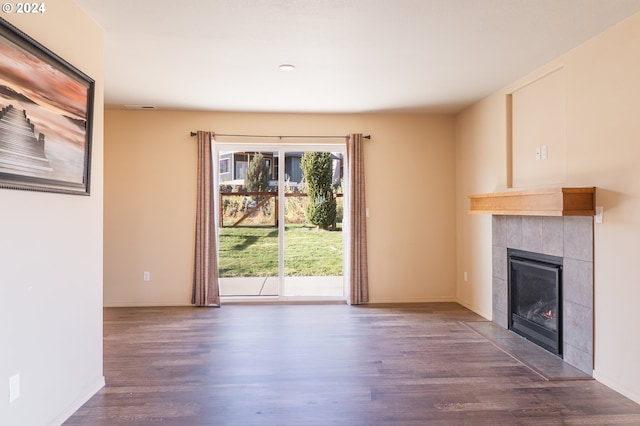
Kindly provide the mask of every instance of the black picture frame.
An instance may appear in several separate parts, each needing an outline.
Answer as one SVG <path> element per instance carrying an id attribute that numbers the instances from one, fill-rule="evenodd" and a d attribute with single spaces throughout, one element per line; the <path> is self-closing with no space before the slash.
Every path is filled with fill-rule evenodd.
<path id="1" fill-rule="evenodd" d="M 0 188 L 85 195 L 90 195 L 91 148 L 93 124 L 95 81 L 5 20 L 0 17 Z"/>

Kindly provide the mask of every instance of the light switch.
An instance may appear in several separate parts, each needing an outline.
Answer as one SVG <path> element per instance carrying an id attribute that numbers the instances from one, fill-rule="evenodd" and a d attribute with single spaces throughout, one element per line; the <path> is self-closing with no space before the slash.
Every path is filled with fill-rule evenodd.
<path id="1" fill-rule="evenodd" d="M 541 147 L 539 146 L 537 147 L 536 148 L 535 154 L 536 156 L 536 160 L 540 160 L 541 158 Z"/>
<path id="2" fill-rule="evenodd" d="M 548 157 L 548 149 L 547 145 L 543 145 L 541 148 L 541 158 L 542 160 L 546 160 Z"/>
<path id="3" fill-rule="evenodd" d="M 598 206 L 595 209 L 594 223 L 603 223 L 603 208 L 602 206 Z"/>

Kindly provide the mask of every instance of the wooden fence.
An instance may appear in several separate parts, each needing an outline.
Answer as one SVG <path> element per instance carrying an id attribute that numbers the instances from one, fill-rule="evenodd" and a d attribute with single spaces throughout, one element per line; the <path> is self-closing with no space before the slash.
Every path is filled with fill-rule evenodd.
<path id="1" fill-rule="evenodd" d="M 244 221 L 256 213 L 273 198 L 277 201 L 278 192 L 219 192 L 219 227 L 229 227 L 233 228 L 238 227 Z M 224 197 L 260 197 L 261 199 L 253 205 L 247 203 L 241 208 L 238 211 L 244 214 L 240 218 L 231 225 L 224 225 L 224 210 L 225 206 L 224 201 Z M 275 202 L 275 208 L 274 223 L 267 226 L 278 228 L 279 203 Z M 308 193 L 285 193 L 285 197 L 307 197 Z M 344 197 L 342 193 L 338 194 L 333 194 L 334 198 Z M 336 222 L 334 218 L 333 228 L 336 228 Z"/>

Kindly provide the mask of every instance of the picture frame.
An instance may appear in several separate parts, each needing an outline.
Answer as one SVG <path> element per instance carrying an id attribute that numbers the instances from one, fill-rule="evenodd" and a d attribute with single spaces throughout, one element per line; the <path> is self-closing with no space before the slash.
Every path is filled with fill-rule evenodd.
<path id="1" fill-rule="evenodd" d="M 94 80 L 5 20 L 0 17 L 0 188 L 84 195 L 90 195 L 91 150 L 95 88 Z"/>

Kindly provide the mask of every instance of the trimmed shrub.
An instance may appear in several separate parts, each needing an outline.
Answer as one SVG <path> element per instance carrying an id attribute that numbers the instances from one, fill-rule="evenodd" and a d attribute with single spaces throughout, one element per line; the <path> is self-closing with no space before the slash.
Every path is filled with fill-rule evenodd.
<path id="1" fill-rule="evenodd" d="M 257 153 L 252 158 L 248 166 L 245 181 L 245 185 L 248 191 L 253 192 L 263 192 L 268 190 L 271 175 L 270 170 L 265 159 L 261 153 Z"/>
<path id="2" fill-rule="evenodd" d="M 323 229 L 327 229 L 334 221 L 336 217 L 336 201 L 333 195 L 332 177 L 333 173 L 332 167 L 333 163 L 331 153 L 327 152 L 311 152 L 309 153 L 304 153 L 301 160 L 301 164 L 307 189 L 309 203 L 306 210 L 307 220 L 313 224 Z"/>

